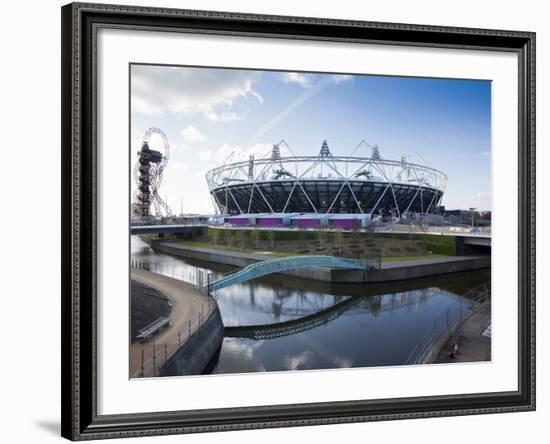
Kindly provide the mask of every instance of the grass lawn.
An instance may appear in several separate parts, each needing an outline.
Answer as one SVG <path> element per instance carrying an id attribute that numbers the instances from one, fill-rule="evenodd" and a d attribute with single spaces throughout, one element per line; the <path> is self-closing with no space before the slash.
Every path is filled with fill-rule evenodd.
<path id="1" fill-rule="evenodd" d="M 263 250 L 259 250 L 246 248 L 242 249 L 235 246 L 230 247 L 226 245 L 220 244 L 215 245 L 213 242 L 203 242 L 184 240 L 182 240 L 177 243 L 188 246 L 193 247 L 211 249 L 217 249 L 225 251 L 238 252 L 254 254 L 260 254 L 268 256 L 279 257 L 297 256 L 301 255 L 296 253 L 274 252 Z M 449 257 L 447 255 L 437 254 L 432 254 L 430 255 L 411 256 L 391 257 L 382 257 L 382 262 L 393 262 L 409 260 L 418 260 Z"/>
<path id="2" fill-rule="evenodd" d="M 277 257 L 282 257 L 295 256 L 299 254 L 277 252 L 273 252 L 262 250 L 257 250 L 245 248 L 243 249 L 238 247 L 219 244 L 215 245 L 214 243 L 210 242 L 203 242 L 183 240 L 177 243 L 188 246 L 193 247 L 212 249 L 216 249 L 226 251 L 238 252 L 254 254 L 259 254 L 272 256 Z"/>

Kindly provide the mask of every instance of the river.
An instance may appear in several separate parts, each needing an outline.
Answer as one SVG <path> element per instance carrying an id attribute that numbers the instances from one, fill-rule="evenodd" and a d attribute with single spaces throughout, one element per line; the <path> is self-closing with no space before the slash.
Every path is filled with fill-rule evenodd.
<path id="1" fill-rule="evenodd" d="M 404 364 L 415 345 L 433 330 L 434 325 L 467 306 L 469 302 L 461 296 L 469 290 L 490 280 L 490 270 L 486 269 L 392 283 L 372 284 L 330 284 L 281 275 L 271 275 L 220 290 L 215 294 L 225 327 L 265 326 L 261 328 L 244 329 L 237 338 L 229 327 L 219 352 L 204 372 L 221 374 L 252 372 L 399 365 Z M 218 276 L 234 268 L 225 265 L 176 257 L 156 252 L 136 236 L 132 236 L 131 243 L 132 258 L 148 262 L 176 274 L 195 275 L 198 269 Z M 281 328 L 268 328 L 272 323 Z"/>

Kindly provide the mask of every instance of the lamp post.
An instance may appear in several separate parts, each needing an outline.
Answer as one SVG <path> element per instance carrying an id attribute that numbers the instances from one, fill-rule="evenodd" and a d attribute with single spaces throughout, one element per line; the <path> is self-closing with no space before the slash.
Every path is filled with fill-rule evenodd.
<path id="1" fill-rule="evenodd" d="M 473 230 L 474 227 L 474 217 L 476 208 L 469 208 L 469 209 L 471 213 L 471 224 Z"/>

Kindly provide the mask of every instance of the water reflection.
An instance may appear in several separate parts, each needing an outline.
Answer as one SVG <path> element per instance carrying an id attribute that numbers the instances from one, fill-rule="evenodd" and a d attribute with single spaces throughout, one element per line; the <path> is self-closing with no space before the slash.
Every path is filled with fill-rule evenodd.
<path id="1" fill-rule="evenodd" d="M 224 323 L 228 328 L 220 351 L 208 368 L 208 372 L 225 373 L 395 365 L 403 364 L 416 344 L 434 327 L 434 323 L 468 307 L 468 301 L 460 295 L 490 279 L 490 269 L 391 283 L 360 285 L 331 284 L 300 279 L 290 276 L 272 275 L 219 290 L 216 295 Z M 217 277 L 233 268 L 201 261 L 177 258 L 154 252 L 138 238 L 132 237 L 132 257 L 164 266 L 168 270 L 191 275 L 199 270 L 213 272 Z"/>

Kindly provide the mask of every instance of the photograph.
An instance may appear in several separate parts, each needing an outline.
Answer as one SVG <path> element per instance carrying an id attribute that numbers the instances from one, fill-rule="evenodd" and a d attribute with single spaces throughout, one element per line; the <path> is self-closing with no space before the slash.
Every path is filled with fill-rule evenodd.
<path id="1" fill-rule="evenodd" d="M 475 362 L 491 362 L 492 88 L 492 80 L 384 75 L 363 73 L 294 71 L 149 63 L 129 63 L 129 146 L 117 148 L 128 151 L 130 168 L 118 172 L 129 183 L 128 224 L 129 293 L 116 296 L 129 299 L 129 379 L 401 366 L 458 365 Z"/>

